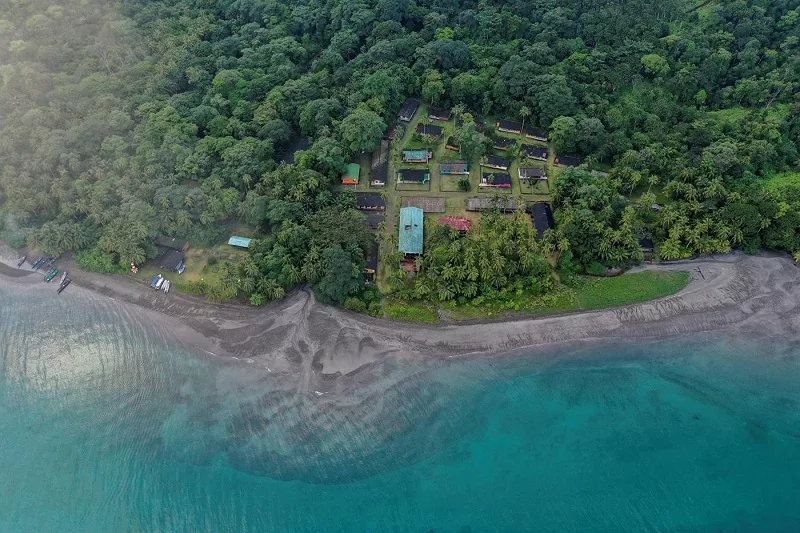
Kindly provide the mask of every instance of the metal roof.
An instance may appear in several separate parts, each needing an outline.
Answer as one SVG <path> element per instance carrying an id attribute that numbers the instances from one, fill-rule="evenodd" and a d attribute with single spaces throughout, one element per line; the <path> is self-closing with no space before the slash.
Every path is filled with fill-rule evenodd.
<path id="1" fill-rule="evenodd" d="M 417 149 L 415 150 L 403 150 L 402 155 L 405 160 L 423 160 L 427 161 L 431 156 L 431 152 L 427 149 Z"/>
<path id="2" fill-rule="evenodd" d="M 242 247 L 244 248 L 248 248 L 252 239 L 243 237 L 235 236 L 231 236 L 229 239 L 228 244 L 232 246 Z"/>
<path id="3" fill-rule="evenodd" d="M 399 244 L 398 248 L 400 252 L 408 254 L 415 254 L 420 255 L 423 251 L 423 210 L 415 207 L 400 208 L 399 239 Z"/>

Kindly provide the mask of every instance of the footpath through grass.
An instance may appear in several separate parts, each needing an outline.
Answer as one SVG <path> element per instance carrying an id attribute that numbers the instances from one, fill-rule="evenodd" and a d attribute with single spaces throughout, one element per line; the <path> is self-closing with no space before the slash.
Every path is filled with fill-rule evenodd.
<path id="1" fill-rule="evenodd" d="M 667 272 L 644 271 L 608 278 L 601 278 L 581 276 L 577 287 L 563 287 L 559 290 L 545 295 L 532 295 L 525 292 L 506 295 L 494 301 L 475 301 L 471 303 L 460 305 L 453 302 L 441 306 L 442 311 L 450 318 L 460 320 L 497 317 L 509 312 L 535 316 L 615 307 L 643 302 L 673 294 L 684 288 L 689 283 L 689 274 L 685 272 Z M 393 300 L 386 305 L 386 314 L 391 318 L 413 321 L 430 322 L 437 321 L 436 305 L 416 302 L 410 303 Z"/>

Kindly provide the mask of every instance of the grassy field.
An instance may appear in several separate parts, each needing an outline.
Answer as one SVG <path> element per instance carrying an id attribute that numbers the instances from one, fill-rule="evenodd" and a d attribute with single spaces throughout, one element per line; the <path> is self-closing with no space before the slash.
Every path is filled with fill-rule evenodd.
<path id="1" fill-rule="evenodd" d="M 475 305 L 470 304 L 459 306 L 451 304 L 443 306 L 443 310 L 449 317 L 460 320 L 498 316 L 506 312 L 521 312 L 535 316 L 577 311 L 599 309 L 627 305 L 646 301 L 676 293 L 688 284 L 689 276 L 688 272 L 663 272 L 646 271 L 614 277 L 604 278 L 583 277 L 581 286 L 574 288 L 566 288 L 546 296 L 519 295 L 504 303 Z"/>
<path id="2" fill-rule="evenodd" d="M 225 243 L 209 248 L 190 248 L 185 255 L 186 268 L 182 275 L 175 272 L 166 272 L 157 267 L 157 261 L 149 261 L 141 266 L 137 275 L 141 279 L 148 282 L 157 274 L 161 274 L 172 281 L 174 288 L 186 292 L 197 292 L 190 286 L 200 283 L 207 285 L 213 285 L 220 280 L 222 267 L 225 262 L 237 262 L 248 255 L 246 250 L 232 247 Z M 240 230 L 240 234 L 245 232 Z"/>
<path id="3" fill-rule="evenodd" d="M 423 302 L 407 302 L 396 300 L 390 300 L 386 299 L 384 309 L 387 317 L 391 319 L 418 322 L 432 323 L 438 321 L 437 311 L 435 306 L 431 304 Z"/>

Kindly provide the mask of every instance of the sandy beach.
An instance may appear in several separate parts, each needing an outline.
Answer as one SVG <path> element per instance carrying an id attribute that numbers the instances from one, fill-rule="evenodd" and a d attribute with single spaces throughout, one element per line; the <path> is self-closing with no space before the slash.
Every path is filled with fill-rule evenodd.
<path id="1" fill-rule="evenodd" d="M 211 304 L 199 298 L 175 292 L 168 295 L 153 291 L 131 278 L 83 272 L 71 264 L 56 265 L 69 268 L 73 283 L 62 297 L 78 291 L 89 298 L 112 298 L 119 306 L 134 305 L 144 309 L 162 323 L 167 323 L 178 339 L 215 356 L 244 359 L 278 372 L 301 373 L 306 390 L 338 389 L 336 376 L 354 376 L 387 358 L 418 356 L 452 357 L 483 353 L 503 353 L 531 347 L 545 348 L 572 342 L 614 339 L 659 338 L 713 330 L 776 336 L 800 333 L 800 271 L 788 256 L 773 254 L 750 255 L 734 254 L 718 257 L 645 266 L 638 269 L 691 272 L 691 282 L 677 294 L 649 302 L 617 308 L 557 316 L 507 318 L 503 320 L 430 325 L 374 319 L 317 303 L 309 289 L 297 289 L 283 300 L 257 309 L 236 303 Z M 43 287 L 39 273 L 28 275 L 29 265 L 16 269 L 18 254 L 4 246 L 0 250 L 0 283 L 38 291 Z"/>

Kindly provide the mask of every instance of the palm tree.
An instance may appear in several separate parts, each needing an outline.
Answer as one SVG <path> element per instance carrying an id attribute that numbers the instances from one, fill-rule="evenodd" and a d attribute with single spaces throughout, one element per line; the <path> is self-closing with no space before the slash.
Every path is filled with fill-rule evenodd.
<path id="1" fill-rule="evenodd" d="M 651 189 L 653 186 L 658 184 L 660 180 L 660 179 L 659 175 L 652 174 L 648 176 L 647 180 L 648 184 L 648 188 L 647 192 L 650 193 Z"/>
<path id="2" fill-rule="evenodd" d="M 457 123 L 458 119 L 460 119 L 463 115 L 465 111 L 465 106 L 462 104 L 456 104 L 451 110 L 451 114 L 453 115 L 454 123 Z"/>
<path id="3" fill-rule="evenodd" d="M 531 115 L 531 111 L 527 106 L 523 105 L 519 110 L 519 114 L 522 118 L 522 129 L 524 133 L 524 131 L 525 119 Z"/>

